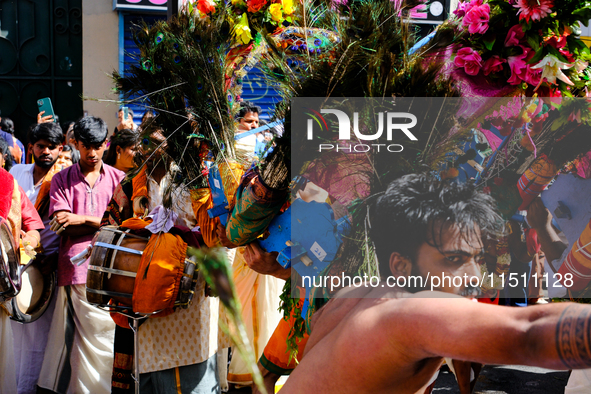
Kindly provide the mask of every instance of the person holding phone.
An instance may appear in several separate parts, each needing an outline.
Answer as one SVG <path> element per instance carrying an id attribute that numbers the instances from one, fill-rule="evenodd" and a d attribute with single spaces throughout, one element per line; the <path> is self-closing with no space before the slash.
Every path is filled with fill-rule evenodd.
<path id="1" fill-rule="evenodd" d="M 119 123 L 115 128 L 113 134 L 114 134 L 121 130 L 128 129 L 133 131 L 137 131 L 137 125 L 133 122 L 133 118 L 134 114 L 132 109 L 125 106 L 121 106 L 118 111 L 118 119 Z"/>

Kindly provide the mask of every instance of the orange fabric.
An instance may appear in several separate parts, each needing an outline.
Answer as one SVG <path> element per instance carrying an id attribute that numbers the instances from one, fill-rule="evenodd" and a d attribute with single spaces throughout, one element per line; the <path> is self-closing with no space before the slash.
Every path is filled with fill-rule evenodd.
<path id="1" fill-rule="evenodd" d="M 123 328 L 130 329 L 130 327 L 127 316 L 125 316 L 117 312 L 110 312 L 110 315 L 115 324 Z M 121 305 L 116 303 L 113 300 L 109 300 L 109 305 Z"/>
<path id="2" fill-rule="evenodd" d="M 147 226 L 152 223 L 152 219 L 150 218 L 146 219 L 146 220 L 138 218 L 131 218 L 126 220 L 121 223 L 121 227 L 126 228 L 132 230 L 139 230 L 143 229 Z"/>
<path id="3" fill-rule="evenodd" d="M 147 185 L 148 184 L 145 164 L 141 169 L 139 173 L 132 179 L 133 194 L 131 200 L 134 201 L 138 197 L 149 197 Z"/>
<path id="4" fill-rule="evenodd" d="M 232 207 L 234 198 L 241 179 L 245 171 L 242 165 L 236 162 L 228 162 L 224 161 L 218 165 L 219 170 L 222 181 L 224 192 L 229 206 Z"/>
<path id="5" fill-rule="evenodd" d="M 208 188 L 194 189 L 190 191 L 192 207 L 195 216 L 205 243 L 209 247 L 213 247 L 219 244 L 219 240 L 216 233 L 217 223 L 216 218 L 210 218 L 207 212 L 207 210 L 213 207 L 213 201 L 209 187 Z"/>
<path id="6" fill-rule="evenodd" d="M 180 236 L 167 233 L 152 234 L 143 253 L 135 281 L 132 302 L 133 311 L 137 313 L 151 313 L 162 310 L 157 316 L 165 316 L 173 312 L 174 304 L 178 297 L 180 282 L 184 269 L 184 263 L 186 256 L 187 245 Z"/>
<path id="7" fill-rule="evenodd" d="M 483 298 L 479 298 L 477 299 L 479 303 L 498 305 L 499 305 L 500 291 L 501 290 L 496 290 L 496 294 L 495 298 L 491 298 L 487 297 Z"/>
<path id="8" fill-rule="evenodd" d="M 54 175 L 66 167 L 60 164 L 55 163 L 48 172 L 45 177 L 40 187 L 39 192 L 35 204 L 35 208 L 41 217 L 48 211 L 49 207 L 49 194 L 51 185 L 51 181 Z"/>
<path id="9" fill-rule="evenodd" d="M 145 215 L 145 213 L 142 209 L 139 203 L 144 198 L 149 200 L 148 181 L 146 171 L 146 166 L 143 166 L 140 171 L 132 180 L 132 191 L 131 204 L 134 216 L 138 216 L 140 217 Z"/>
<path id="10" fill-rule="evenodd" d="M 287 349 L 287 339 L 297 316 L 293 312 L 289 320 L 281 319 L 265 348 L 261 360 L 264 367 L 272 372 L 281 374 L 287 371 L 292 370 L 297 366 L 295 357 L 289 363 L 289 352 Z M 309 335 L 304 333 L 304 337 L 298 342 L 298 356 L 300 359 L 303 354 Z M 304 299 L 300 298 L 298 305 L 301 309 Z"/>

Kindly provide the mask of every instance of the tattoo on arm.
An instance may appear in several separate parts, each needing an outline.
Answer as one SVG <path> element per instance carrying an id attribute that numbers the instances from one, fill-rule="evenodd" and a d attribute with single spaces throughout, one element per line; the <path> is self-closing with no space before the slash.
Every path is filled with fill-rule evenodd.
<path id="1" fill-rule="evenodd" d="M 556 331 L 556 343 L 558 355 L 563 363 L 569 368 L 573 369 L 591 366 L 591 307 L 580 305 L 571 305 L 564 310 L 557 324 Z"/>

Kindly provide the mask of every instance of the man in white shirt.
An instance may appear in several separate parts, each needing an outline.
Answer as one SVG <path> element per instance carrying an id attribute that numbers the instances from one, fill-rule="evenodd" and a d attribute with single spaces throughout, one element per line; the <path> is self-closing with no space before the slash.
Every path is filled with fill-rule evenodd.
<path id="1" fill-rule="evenodd" d="M 59 236 L 50 229 L 48 213 L 49 201 L 49 183 L 53 174 L 63 169 L 56 162 L 62 150 L 63 132 L 59 125 L 53 122 L 36 124 L 31 130 L 28 136 L 35 164 L 18 164 L 12 167 L 10 174 L 15 178 L 37 210 L 43 221 L 45 229 L 40 231 L 40 239 L 43 253 L 37 256 L 40 261 L 45 257 L 45 264 L 51 265 L 51 255 L 55 256 L 56 263 L 59 246 Z M 54 307 L 54 299 L 42 316 L 34 322 L 26 324 L 12 322 L 17 380 L 19 394 L 32 394 L 36 392 L 36 386 L 42 364 Z M 46 204 L 42 204 L 44 198 L 48 199 Z"/>

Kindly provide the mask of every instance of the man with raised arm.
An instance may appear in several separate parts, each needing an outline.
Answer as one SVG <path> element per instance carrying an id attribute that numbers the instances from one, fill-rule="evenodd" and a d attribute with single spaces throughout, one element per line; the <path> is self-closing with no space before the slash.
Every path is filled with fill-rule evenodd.
<path id="1" fill-rule="evenodd" d="M 591 306 L 563 303 L 523 308 L 508 308 L 473 302 L 465 298 L 474 296 L 480 276 L 477 264 L 483 249 L 482 238 L 499 233 L 501 220 L 495 210 L 492 198 L 476 191 L 474 186 L 443 183 L 426 176 L 413 174 L 405 176 L 391 183 L 384 194 L 378 197 L 370 212 L 371 234 L 378 260 L 382 282 L 377 286 L 343 290 L 314 315 L 311 325 L 311 334 L 302 359 L 282 389 L 283 394 L 306 392 L 371 393 L 423 393 L 432 382 L 445 357 L 487 364 L 521 364 L 557 369 L 585 368 L 591 366 Z M 419 278 L 406 288 L 392 287 L 393 278 Z M 443 283 L 434 278 L 451 278 Z"/>

